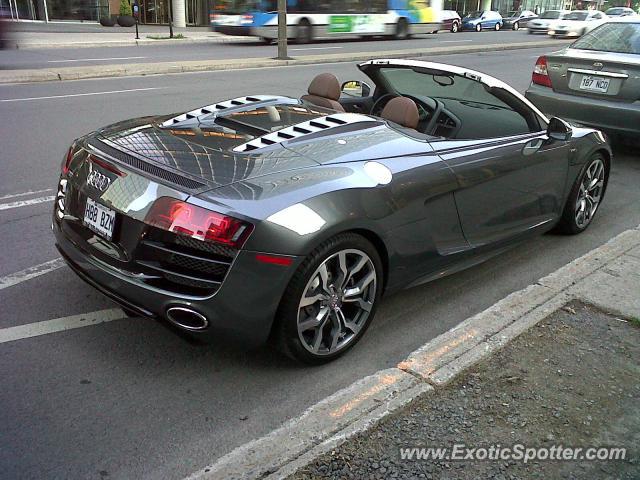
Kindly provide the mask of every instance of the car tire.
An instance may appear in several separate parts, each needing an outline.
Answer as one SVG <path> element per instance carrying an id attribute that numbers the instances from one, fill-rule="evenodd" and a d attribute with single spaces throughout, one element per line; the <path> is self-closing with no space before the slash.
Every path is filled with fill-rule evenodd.
<path id="1" fill-rule="evenodd" d="M 494 27 L 495 31 L 499 31 L 501 28 L 501 27 L 500 23 L 496 23 Z"/>
<path id="2" fill-rule="evenodd" d="M 307 44 L 313 41 L 313 28 L 309 21 L 305 18 L 300 21 L 296 28 L 296 43 L 301 44 Z"/>
<path id="3" fill-rule="evenodd" d="M 406 18 L 400 18 L 396 26 L 396 31 L 394 37 L 399 40 L 404 40 L 409 38 L 410 36 L 409 28 L 409 24 Z"/>
<path id="4" fill-rule="evenodd" d="M 459 27 L 458 22 L 453 22 L 450 31 L 453 33 L 457 33 L 459 31 Z"/>
<path id="5" fill-rule="evenodd" d="M 482 30 L 482 26 L 481 24 L 477 24 L 475 27 L 475 31 L 477 32 L 481 32 Z"/>
<path id="6" fill-rule="evenodd" d="M 328 362 L 344 354 L 358 342 L 373 320 L 383 287 L 383 269 L 380 257 L 375 247 L 366 238 L 354 233 L 342 233 L 324 242 L 310 253 L 294 274 L 282 298 L 272 332 L 272 339 L 279 350 L 294 360 L 309 364 L 320 364 Z M 353 294 L 359 282 L 363 284 L 361 293 Z M 344 276 L 348 277 L 346 284 L 335 286 Z M 339 267 L 341 263 L 345 266 L 346 275 L 341 275 Z"/>
<path id="7" fill-rule="evenodd" d="M 519 26 L 519 22 L 515 22 L 512 27 L 512 30 L 517 31 L 518 31 L 520 27 Z"/>
<path id="8" fill-rule="evenodd" d="M 581 233 L 588 228 L 600 205 L 604 196 L 608 182 L 610 166 L 607 158 L 601 153 L 595 153 L 588 160 L 573 185 L 564 207 L 560 221 L 555 228 L 557 232 L 570 235 Z"/>

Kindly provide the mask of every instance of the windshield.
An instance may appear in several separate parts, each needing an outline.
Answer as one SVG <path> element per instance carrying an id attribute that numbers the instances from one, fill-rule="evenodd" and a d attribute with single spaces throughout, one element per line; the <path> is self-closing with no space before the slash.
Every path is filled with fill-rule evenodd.
<path id="1" fill-rule="evenodd" d="M 467 14 L 465 18 L 472 19 L 480 18 L 481 17 L 483 12 L 481 11 L 474 11 L 476 12 L 471 12 L 468 14 Z"/>
<path id="2" fill-rule="evenodd" d="M 584 50 L 603 51 L 615 53 L 623 53 L 640 55 L 640 24 L 636 23 L 606 23 L 585 35 L 574 43 L 571 48 Z"/>
<path id="3" fill-rule="evenodd" d="M 560 16 L 560 12 L 558 11 L 548 11 L 541 14 L 540 18 L 543 19 L 558 19 Z"/>
<path id="4" fill-rule="evenodd" d="M 563 20 L 579 21 L 583 21 L 587 19 L 588 13 L 586 12 L 571 12 L 563 17 Z"/>
<path id="5" fill-rule="evenodd" d="M 511 11 L 506 14 L 506 17 L 516 17 L 520 15 L 520 12 L 515 11 Z"/>
<path id="6" fill-rule="evenodd" d="M 436 100 L 442 103 L 447 114 L 459 121 L 459 129 L 456 134 L 456 139 L 487 138 L 528 133 L 537 121 L 531 111 L 524 107 L 519 111 L 515 110 L 503 100 L 510 95 L 499 89 L 504 96 L 500 97 L 492 92 L 485 84 L 471 78 L 449 72 L 419 68 L 390 67 L 380 67 L 378 77 L 385 90 L 390 93 L 412 96 L 420 101 L 429 102 Z"/>
<path id="7" fill-rule="evenodd" d="M 239 15 L 254 11 L 259 11 L 261 2 L 258 0 L 215 0 L 213 3 L 213 9 L 215 13 L 222 14 L 235 14 Z"/>
<path id="8" fill-rule="evenodd" d="M 621 8 L 611 8 L 605 11 L 606 14 L 611 16 L 622 15 L 625 11 L 625 9 Z"/>

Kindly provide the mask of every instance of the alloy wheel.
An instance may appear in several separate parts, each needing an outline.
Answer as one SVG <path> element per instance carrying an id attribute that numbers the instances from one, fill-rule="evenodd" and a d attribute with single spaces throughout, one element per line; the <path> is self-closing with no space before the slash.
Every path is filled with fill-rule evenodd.
<path id="1" fill-rule="evenodd" d="M 601 201 L 604 186 L 605 174 L 605 166 L 603 161 L 597 157 L 589 166 L 585 172 L 581 181 L 575 205 L 575 220 L 576 224 L 580 229 L 584 229 L 591 221 Z"/>
<path id="2" fill-rule="evenodd" d="M 345 348 L 355 340 L 359 333 L 366 325 L 375 300 L 378 276 L 373 262 L 365 252 L 357 249 L 345 249 L 332 254 L 321 263 L 311 276 L 304 290 L 298 306 L 297 326 L 299 339 L 304 347 L 313 354 L 321 356 L 333 354 Z"/>
<path id="3" fill-rule="evenodd" d="M 513 26 L 513 30 L 515 31 L 519 30 L 519 22 L 515 22 Z"/>

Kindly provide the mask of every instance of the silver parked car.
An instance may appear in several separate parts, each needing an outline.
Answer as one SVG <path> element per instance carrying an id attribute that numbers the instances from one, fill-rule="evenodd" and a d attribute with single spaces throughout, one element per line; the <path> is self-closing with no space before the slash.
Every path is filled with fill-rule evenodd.
<path id="1" fill-rule="evenodd" d="M 562 20 L 548 30 L 548 34 L 555 38 L 562 37 L 566 38 L 575 37 L 579 37 L 587 33 L 607 21 L 608 17 L 602 12 L 595 10 L 575 10 L 563 16 Z"/>
<path id="2" fill-rule="evenodd" d="M 531 84 L 525 96 L 547 114 L 556 115 L 573 122 L 599 128 L 608 132 L 619 133 L 637 137 L 640 132 L 640 17 L 628 17 L 603 24 L 576 41 L 566 49 L 539 58 L 534 68 Z"/>
<path id="3" fill-rule="evenodd" d="M 546 34 L 551 29 L 555 28 L 555 25 L 566 15 L 571 12 L 567 10 L 547 10 L 540 15 L 539 17 L 528 22 L 527 27 L 529 33 L 532 34 L 541 33 Z"/>

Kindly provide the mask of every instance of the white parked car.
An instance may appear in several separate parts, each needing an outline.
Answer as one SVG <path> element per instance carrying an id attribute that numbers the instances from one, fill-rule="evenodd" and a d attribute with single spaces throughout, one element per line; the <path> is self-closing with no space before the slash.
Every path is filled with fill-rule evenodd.
<path id="1" fill-rule="evenodd" d="M 529 34 L 541 33 L 546 34 L 549 30 L 554 28 L 563 17 L 565 15 L 569 14 L 570 10 L 548 10 L 539 15 L 539 17 L 528 22 L 527 26 Z"/>
<path id="2" fill-rule="evenodd" d="M 549 29 L 548 34 L 554 37 L 579 37 L 592 30 L 598 26 L 606 22 L 608 18 L 604 13 L 597 10 L 576 10 L 564 15 L 562 19 L 553 29 Z"/>

